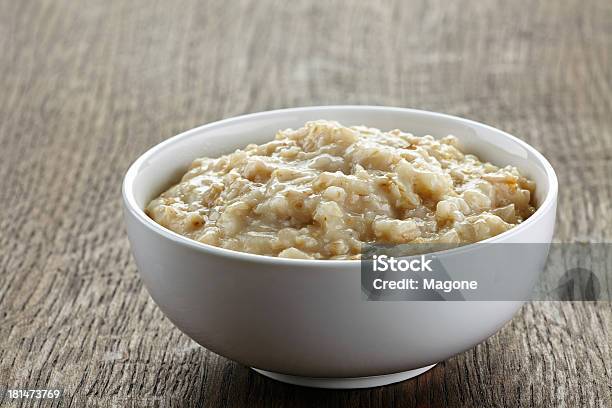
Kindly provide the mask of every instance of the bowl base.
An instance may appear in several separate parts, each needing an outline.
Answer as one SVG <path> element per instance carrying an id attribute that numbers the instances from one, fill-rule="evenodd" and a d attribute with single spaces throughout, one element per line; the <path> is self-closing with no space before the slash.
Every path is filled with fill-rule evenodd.
<path id="1" fill-rule="evenodd" d="M 336 378 L 303 377 L 283 374 L 252 368 L 255 371 L 265 376 L 278 381 L 295 385 L 317 388 L 336 389 L 352 389 L 376 387 L 403 381 L 417 376 L 431 369 L 435 364 L 429 366 L 392 374 L 373 376 L 360 377 Z"/>

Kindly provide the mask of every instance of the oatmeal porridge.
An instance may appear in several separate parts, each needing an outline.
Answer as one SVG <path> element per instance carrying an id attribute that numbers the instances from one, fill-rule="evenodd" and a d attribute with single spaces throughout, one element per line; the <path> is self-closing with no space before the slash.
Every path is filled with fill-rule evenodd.
<path id="1" fill-rule="evenodd" d="M 534 182 L 525 178 L 512 165 L 501 168 L 461 151 L 455 137 L 447 136 L 438 140 L 430 136 L 416 136 L 399 130 L 385 131 L 361 126 L 346 127 L 336 122 L 320 120 L 306 123 L 303 128 L 279 131 L 273 141 L 260 145 L 253 145 L 218 158 L 198 158 L 193 162 L 181 181 L 150 202 L 145 212 L 157 223 L 175 232 L 202 243 L 243 252 L 289 258 L 314 259 L 358 259 L 363 243 L 391 244 L 416 243 L 466 244 L 490 238 L 518 225 L 535 211 L 533 200 Z"/>

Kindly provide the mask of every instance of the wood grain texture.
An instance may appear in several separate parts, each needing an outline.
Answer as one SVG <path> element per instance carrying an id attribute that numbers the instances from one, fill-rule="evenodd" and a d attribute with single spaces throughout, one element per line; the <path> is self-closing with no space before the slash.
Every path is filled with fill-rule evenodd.
<path id="1" fill-rule="evenodd" d="M 171 325 L 149 298 L 136 272 L 122 222 L 119 188 L 126 168 L 140 153 L 161 140 L 202 123 L 247 112 L 314 104 L 373 104 L 416 107 L 473 118 L 514 133 L 544 152 L 557 171 L 561 183 L 557 240 L 612 241 L 612 3 L 606 0 L 449 2 L 445 1 L 234 1 L 142 1 L 0 1 L 0 387 L 64 387 L 66 397 L 52 403 L 23 402 L 22 406 L 103 407 L 377 406 L 612 407 L 611 303 L 534 302 L 526 305 L 502 331 L 474 349 L 443 362 L 417 379 L 386 387 L 359 391 L 322 391 L 279 384 L 201 348 Z M 19 405 L 4 399 L 0 405 Z"/>

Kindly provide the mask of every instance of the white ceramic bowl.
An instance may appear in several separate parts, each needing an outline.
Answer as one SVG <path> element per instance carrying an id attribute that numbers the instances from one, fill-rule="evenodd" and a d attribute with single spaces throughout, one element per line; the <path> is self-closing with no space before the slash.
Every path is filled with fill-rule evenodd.
<path id="1" fill-rule="evenodd" d="M 181 330 L 204 347 L 279 380 L 302 385 L 333 388 L 356 388 L 387 384 L 418 375 L 437 363 L 472 347 L 497 332 L 517 311 L 523 301 L 465 301 L 371 302 L 362 300 L 359 261 L 293 260 L 241 253 L 195 242 L 161 227 L 146 216 L 143 209 L 149 201 L 178 180 L 192 160 L 200 156 L 219 156 L 251 143 L 262 143 L 272 139 L 278 129 L 301 127 L 308 120 L 331 119 L 347 125 L 365 125 L 386 130 L 398 128 L 416 135 L 430 134 L 436 137 L 452 134 L 458 137 L 464 149 L 498 165 L 512 164 L 537 183 L 536 197 L 538 208 L 534 215 L 520 225 L 485 242 L 550 242 L 554 229 L 558 186 L 554 171 L 546 159 L 532 147 L 518 139 L 497 129 L 472 121 L 442 114 L 408 109 L 364 106 L 325 106 L 270 111 L 227 119 L 190 130 L 163 142 L 147 151 L 132 164 L 124 179 L 123 198 L 128 235 L 138 268 L 149 293 L 168 318 Z M 509 275 L 520 269 L 537 276 L 547 254 L 543 252 L 534 256 L 499 260 L 498 268 Z M 469 251 L 479 251 L 483 247 L 475 245 Z"/>

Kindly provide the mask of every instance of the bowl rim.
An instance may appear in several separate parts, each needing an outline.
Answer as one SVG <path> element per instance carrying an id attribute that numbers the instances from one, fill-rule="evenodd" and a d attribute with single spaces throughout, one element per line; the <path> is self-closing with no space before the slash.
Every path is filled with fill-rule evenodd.
<path id="1" fill-rule="evenodd" d="M 129 167 L 124 177 L 122 185 L 122 194 L 124 207 L 134 218 L 151 231 L 177 244 L 185 246 L 207 254 L 240 259 L 246 261 L 268 264 L 283 264 L 293 266 L 355 266 L 362 260 L 328 260 L 283 258 L 266 255 L 254 254 L 223 248 L 199 242 L 179 234 L 158 224 L 144 213 L 143 209 L 139 208 L 133 193 L 133 185 L 139 169 L 149 158 L 170 145 L 190 137 L 194 134 L 224 126 L 233 123 L 250 119 L 281 114 L 289 114 L 297 112 L 328 110 L 348 110 L 385 111 L 401 113 L 409 113 L 436 118 L 444 118 L 496 132 L 511 140 L 534 155 L 545 170 L 549 185 L 546 195 L 542 203 L 536 210 L 532 216 L 517 226 L 496 236 L 480 241 L 435 253 L 439 256 L 450 252 L 467 250 L 479 244 L 488 243 L 496 243 L 507 239 L 539 221 L 556 202 L 558 193 L 558 179 L 552 166 L 546 158 L 536 149 L 524 141 L 508 133 L 489 125 L 469 119 L 447 114 L 424 110 L 408 108 L 368 105 L 324 105 L 322 106 L 309 106 L 279 109 L 251 113 L 227 118 L 205 124 L 180 133 L 165 140 L 149 148 L 136 159 Z"/>

